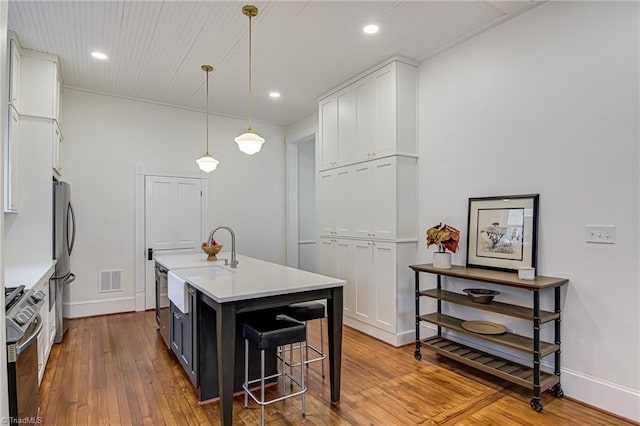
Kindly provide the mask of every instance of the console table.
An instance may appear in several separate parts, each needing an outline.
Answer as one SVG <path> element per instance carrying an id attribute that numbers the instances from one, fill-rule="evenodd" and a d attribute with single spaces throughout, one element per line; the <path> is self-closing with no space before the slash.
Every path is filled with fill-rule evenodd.
<path id="1" fill-rule="evenodd" d="M 552 394 L 557 397 L 564 396 L 560 383 L 560 370 L 561 356 L 560 343 L 561 300 L 560 289 L 569 279 L 541 276 L 536 276 L 534 280 L 520 280 L 515 273 L 457 266 L 447 269 L 436 268 L 431 264 L 411 265 L 415 275 L 416 344 L 414 355 L 417 360 L 422 359 L 421 346 L 428 348 L 439 354 L 532 390 L 533 394 L 530 404 L 535 411 L 540 412 L 543 408 L 540 398 L 540 393 L 550 388 Z M 501 314 L 533 322 L 533 338 L 510 333 L 495 335 L 478 334 L 465 330 L 461 325 L 464 320 L 447 315 L 442 313 L 442 302 L 451 303 Z M 533 308 L 493 301 L 487 304 L 475 303 L 465 295 L 443 289 L 443 277 L 451 277 L 456 279 L 478 281 L 495 285 L 513 287 L 531 291 L 533 298 Z M 526 366 L 495 356 L 443 337 L 442 332 L 443 327 L 450 330 L 468 335 L 527 353 L 532 355 L 532 366 Z M 554 289 L 554 312 L 540 310 L 540 291 Z M 437 288 L 420 290 L 420 272 L 437 275 Z M 437 300 L 437 312 L 421 314 L 419 303 L 421 297 L 429 297 Z M 540 341 L 540 332 L 541 324 L 554 322 L 554 343 Z M 420 339 L 420 325 L 422 321 L 437 324 L 437 335 L 426 339 Z M 541 358 L 554 353 L 554 374 L 540 371 Z"/>

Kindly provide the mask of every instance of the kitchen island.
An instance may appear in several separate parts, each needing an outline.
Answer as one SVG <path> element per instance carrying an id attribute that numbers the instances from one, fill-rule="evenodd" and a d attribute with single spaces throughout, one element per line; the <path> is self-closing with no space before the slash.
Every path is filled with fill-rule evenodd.
<path id="1" fill-rule="evenodd" d="M 236 268 L 226 267 L 222 261 L 208 262 L 205 255 L 199 254 L 159 256 L 154 258 L 157 263 L 175 274 L 196 290 L 196 310 L 199 323 L 197 329 L 198 348 L 215 347 L 215 361 L 203 358 L 202 352 L 198 358 L 202 364 L 198 374 L 201 394 L 211 387 L 211 378 L 216 376 L 222 423 L 226 425 L 232 425 L 232 405 L 237 344 L 227 344 L 241 339 L 237 332 L 238 316 L 285 306 L 292 303 L 325 299 L 327 304 L 329 374 L 331 390 L 331 404 L 338 404 L 340 399 L 340 384 L 342 339 L 343 288 L 345 281 L 243 256 L 238 256 L 239 264 Z M 191 268 L 204 268 L 209 266 L 217 267 L 202 269 L 202 274 Z M 219 258 L 228 257 L 228 253 L 220 253 Z M 188 273 L 181 275 L 179 271 L 189 269 Z M 215 376 L 211 371 L 212 363 L 215 370 Z"/>

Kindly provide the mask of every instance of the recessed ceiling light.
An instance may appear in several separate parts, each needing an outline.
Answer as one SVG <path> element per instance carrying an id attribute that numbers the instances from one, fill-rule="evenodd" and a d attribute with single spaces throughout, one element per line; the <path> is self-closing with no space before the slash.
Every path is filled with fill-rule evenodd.
<path id="1" fill-rule="evenodd" d="M 363 30 L 366 34 L 374 34 L 378 32 L 379 30 L 379 26 L 375 24 L 369 24 L 364 27 Z"/>
<path id="2" fill-rule="evenodd" d="M 95 52 L 91 52 L 91 56 L 94 58 L 102 60 L 104 60 L 108 59 L 108 56 L 102 52 L 94 51 Z"/>
<path id="3" fill-rule="evenodd" d="M 273 91 L 269 93 L 269 95 L 270 97 L 276 99 L 276 98 L 280 98 L 281 96 L 280 92 L 276 91 Z"/>

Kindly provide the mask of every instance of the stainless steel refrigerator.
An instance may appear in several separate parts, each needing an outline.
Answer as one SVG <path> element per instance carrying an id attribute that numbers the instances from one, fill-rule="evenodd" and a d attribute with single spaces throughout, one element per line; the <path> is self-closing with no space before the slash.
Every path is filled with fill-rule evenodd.
<path id="1" fill-rule="evenodd" d="M 68 291 L 67 285 L 71 283 L 75 280 L 75 275 L 71 272 L 70 261 L 70 256 L 72 252 L 75 240 L 76 232 L 76 224 L 74 211 L 71 202 L 71 195 L 70 186 L 67 182 L 53 181 L 53 256 L 57 261 L 51 283 L 55 293 L 56 323 L 56 330 L 55 343 L 62 342 L 64 335 L 68 328 L 68 324 L 63 314 L 63 300 L 65 292 Z"/>

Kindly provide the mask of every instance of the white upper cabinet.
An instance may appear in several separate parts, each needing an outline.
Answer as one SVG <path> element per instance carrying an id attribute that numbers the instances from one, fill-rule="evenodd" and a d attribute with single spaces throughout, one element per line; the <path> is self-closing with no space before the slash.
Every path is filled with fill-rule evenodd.
<path id="1" fill-rule="evenodd" d="M 9 109 L 9 114 L 8 137 L 4 144 L 5 148 L 4 159 L 5 163 L 4 168 L 5 177 L 4 182 L 4 212 L 18 212 L 19 174 L 19 139 L 20 117 L 14 107 L 10 104 Z"/>
<path id="2" fill-rule="evenodd" d="M 320 102 L 319 109 L 319 127 L 320 133 L 319 138 L 320 142 L 317 146 L 317 152 L 316 156 L 319 170 L 325 170 L 337 166 L 338 150 L 338 103 L 337 98 L 331 97 Z"/>
<path id="3" fill-rule="evenodd" d="M 20 82 L 19 86 L 20 100 L 20 107 L 19 112 L 23 115 L 27 115 L 44 118 L 48 118 L 59 120 L 59 102 L 60 80 L 57 61 L 57 57 L 23 49 L 20 67 Z"/>
<path id="4" fill-rule="evenodd" d="M 10 65 L 9 70 L 9 77 L 10 81 L 9 88 L 9 103 L 18 111 L 20 111 L 19 101 L 20 85 L 20 75 L 21 55 L 21 51 L 15 39 L 11 38 L 9 44 Z"/>
<path id="5" fill-rule="evenodd" d="M 320 134 L 318 148 L 318 171 L 347 165 L 391 155 L 417 156 L 416 133 L 417 78 L 415 65 L 403 61 L 393 60 L 355 78 L 338 90 L 324 97 L 319 104 Z"/>

